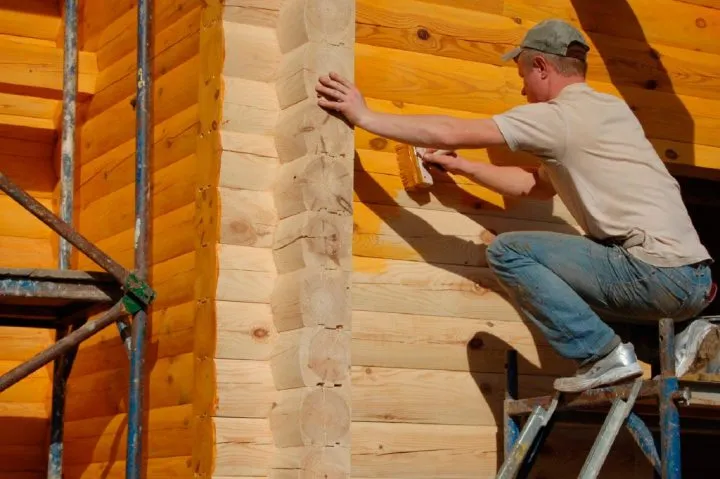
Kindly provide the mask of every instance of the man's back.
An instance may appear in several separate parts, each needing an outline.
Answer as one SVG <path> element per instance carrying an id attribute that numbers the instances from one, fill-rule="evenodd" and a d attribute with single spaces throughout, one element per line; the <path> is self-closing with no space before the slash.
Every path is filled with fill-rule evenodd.
<path id="1" fill-rule="evenodd" d="M 511 148 L 530 151 L 543 158 L 543 165 L 557 192 L 581 226 L 590 236 L 599 240 L 616 240 L 625 245 L 632 254 L 649 263 L 659 266 L 676 266 L 698 262 L 709 258 L 708 252 L 700 242 L 681 198 L 679 185 L 669 173 L 645 135 L 641 125 L 626 103 L 613 96 L 597 92 L 584 82 L 567 86 L 553 101 L 522 106 L 495 117 Z"/>

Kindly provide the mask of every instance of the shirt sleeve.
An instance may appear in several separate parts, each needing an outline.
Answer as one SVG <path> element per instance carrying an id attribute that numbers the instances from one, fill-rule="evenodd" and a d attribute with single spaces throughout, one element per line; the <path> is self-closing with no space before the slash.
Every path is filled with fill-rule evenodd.
<path id="1" fill-rule="evenodd" d="M 525 151 L 536 155 L 544 159 L 559 160 L 565 148 L 566 140 L 566 125 L 560 107 L 556 104 L 547 102 L 522 105 L 511 109 L 503 113 L 492 117 L 504 137 L 509 148 L 513 151 Z"/>

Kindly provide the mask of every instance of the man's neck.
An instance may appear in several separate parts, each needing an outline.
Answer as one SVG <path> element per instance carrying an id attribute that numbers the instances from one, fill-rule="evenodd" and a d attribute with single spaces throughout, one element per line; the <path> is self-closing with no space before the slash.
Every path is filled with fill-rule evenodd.
<path id="1" fill-rule="evenodd" d="M 581 84 L 585 84 L 586 82 L 585 78 L 581 76 L 571 76 L 567 77 L 563 76 L 558 76 L 553 83 L 551 91 L 551 97 L 555 98 L 560 95 L 563 90 L 567 87 L 573 85 Z"/>

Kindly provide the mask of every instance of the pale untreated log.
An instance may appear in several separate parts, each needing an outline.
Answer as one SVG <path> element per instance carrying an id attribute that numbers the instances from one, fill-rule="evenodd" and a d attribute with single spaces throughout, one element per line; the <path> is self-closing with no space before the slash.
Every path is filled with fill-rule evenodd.
<path id="1" fill-rule="evenodd" d="M 347 387 L 316 387 L 292 389 L 280 392 L 278 401 L 270 413 L 270 424 L 275 445 L 281 448 L 307 445 L 309 446 L 348 445 L 350 437 L 351 410 L 349 392 Z"/>
<path id="2" fill-rule="evenodd" d="M 279 16 L 277 33 L 281 51 L 286 53 L 308 42 L 315 42 L 333 45 L 346 45 L 352 47 L 355 39 L 355 0 L 349 0 L 287 0 L 283 6 Z"/>
<path id="3" fill-rule="evenodd" d="M 280 390 L 322 384 L 330 386 L 346 382 L 348 378 L 350 369 L 350 347 L 351 333 L 340 328 L 332 329 L 318 327 L 308 327 L 281 333 L 277 339 L 274 349 L 271 364 L 273 378 L 276 388 Z"/>

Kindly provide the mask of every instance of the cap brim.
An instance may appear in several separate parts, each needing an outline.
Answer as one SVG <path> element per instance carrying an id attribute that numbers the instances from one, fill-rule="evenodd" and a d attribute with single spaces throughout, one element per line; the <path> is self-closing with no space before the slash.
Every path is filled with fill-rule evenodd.
<path id="1" fill-rule="evenodd" d="M 501 56 L 502 61 L 507 61 L 515 59 L 522 51 L 522 48 L 518 47 L 508 52 Z"/>

